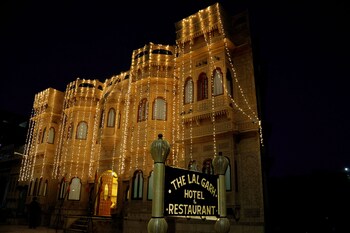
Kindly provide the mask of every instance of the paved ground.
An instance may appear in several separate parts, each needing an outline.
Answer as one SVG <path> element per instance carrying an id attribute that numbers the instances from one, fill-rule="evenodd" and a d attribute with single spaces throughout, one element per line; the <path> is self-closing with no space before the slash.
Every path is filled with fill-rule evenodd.
<path id="1" fill-rule="evenodd" d="M 41 226 L 36 228 L 37 229 L 29 229 L 28 226 L 24 225 L 0 225 L 0 233 L 63 233 L 63 230 L 57 230 L 50 228 Z"/>

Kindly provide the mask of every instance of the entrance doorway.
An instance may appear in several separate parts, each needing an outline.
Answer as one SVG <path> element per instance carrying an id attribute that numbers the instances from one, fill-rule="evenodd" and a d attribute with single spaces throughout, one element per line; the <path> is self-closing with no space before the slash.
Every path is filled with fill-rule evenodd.
<path id="1" fill-rule="evenodd" d="M 106 170 L 108 171 L 103 172 L 99 178 L 98 187 L 98 192 L 97 201 L 96 205 L 95 210 L 96 215 L 101 216 L 111 216 L 111 213 L 116 209 L 117 205 L 118 178 L 117 174 L 111 170 Z"/>

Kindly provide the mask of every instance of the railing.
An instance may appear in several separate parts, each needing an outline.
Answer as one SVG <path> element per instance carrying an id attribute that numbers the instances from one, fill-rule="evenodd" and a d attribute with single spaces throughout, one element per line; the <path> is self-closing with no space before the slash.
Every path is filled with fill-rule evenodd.
<path id="1" fill-rule="evenodd" d="M 203 118 L 213 113 L 213 111 L 216 112 L 224 111 L 227 112 L 231 112 L 233 108 L 230 105 L 230 100 L 228 96 L 222 95 L 220 95 L 215 97 L 214 101 L 211 100 L 213 99 L 207 99 L 195 102 L 196 103 L 188 104 L 184 105 L 182 109 L 180 109 L 180 113 L 183 117 L 185 122 L 190 120 L 192 118 L 194 119 L 199 118 Z"/>

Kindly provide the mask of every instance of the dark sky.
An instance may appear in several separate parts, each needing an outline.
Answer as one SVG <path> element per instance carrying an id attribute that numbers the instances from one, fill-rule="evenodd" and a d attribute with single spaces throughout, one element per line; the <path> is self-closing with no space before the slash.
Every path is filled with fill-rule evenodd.
<path id="1" fill-rule="evenodd" d="M 345 1 L 282 1 L 224 0 L 220 2 L 229 13 L 234 14 L 246 9 L 250 12 L 253 41 L 257 47 L 256 58 L 263 66 L 264 74 L 261 78 L 264 137 L 268 155 L 271 159 L 271 175 L 285 175 L 310 173 L 318 169 L 336 171 L 350 165 L 350 137 L 348 92 L 349 42 L 349 7 L 345 6 Z M 67 84 L 77 78 L 96 79 L 103 80 L 130 68 L 132 51 L 150 42 L 164 44 L 175 44 L 175 23 L 216 2 L 201 0 L 154 1 L 56 1 L 6 0 L 0 2 L 0 52 L 1 64 L 0 109 L 30 116 L 34 95 L 38 92 L 50 87 L 64 91 Z"/>

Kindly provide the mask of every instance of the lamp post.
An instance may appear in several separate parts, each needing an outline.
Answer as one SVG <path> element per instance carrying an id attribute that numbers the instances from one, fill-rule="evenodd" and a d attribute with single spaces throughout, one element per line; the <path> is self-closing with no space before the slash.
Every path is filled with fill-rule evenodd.
<path id="1" fill-rule="evenodd" d="M 154 178 L 153 189 L 152 212 L 152 217 L 148 224 L 148 233 L 167 233 L 168 225 L 164 217 L 164 191 L 165 169 L 165 161 L 170 151 L 170 146 L 167 141 L 162 139 L 163 135 L 159 133 L 158 140 L 153 141 L 151 145 L 151 154 L 154 161 Z"/>
<path id="2" fill-rule="evenodd" d="M 220 154 L 213 159 L 213 163 L 215 174 L 219 176 L 218 185 L 218 205 L 219 217 L 216 222 L 215 225 L 215 232 L 220 233 L 225 233 L 229 232 L 230 228 L 230 223 L 227 217 L 226 204 L 226 195 L 225 178 L 225 174 L 228 164 L 229 163 L 227 158 L 223 156 L 222 157 L 222 152 L 218 152 Z"/>

